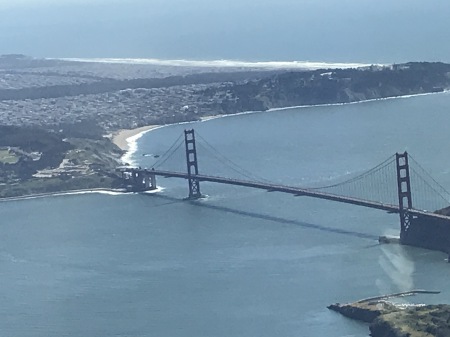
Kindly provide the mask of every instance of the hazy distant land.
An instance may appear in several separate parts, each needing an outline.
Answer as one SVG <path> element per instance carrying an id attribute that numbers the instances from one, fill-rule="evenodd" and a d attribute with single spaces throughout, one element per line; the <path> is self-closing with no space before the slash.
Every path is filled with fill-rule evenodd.
<path id="1" fill-rule="evenodd" d="M 205 65 L 201 66 L 145 63 L 117 63 L 38 59 L 17 55 L 0 56 L 0 123 L 3 127 L 0 136 L 0 197 L 83 188 L 104 187 L 120 187 L 120 182 L 114 172 L 124 152 L 107 137 L 123 129 L 133 129 L 147 126 L 199 120 L 204 117 L 305 105 L 347 103 L 375 99 L 444 91 L 450 86 L 450 65 L 441 63 L 410 63 L 386 66 L 376 65 L 343 69 L 299 69 L 298 65 L 289 69 L 261 64 L 240 67 Z M 123 148 L 124 141 L 122 132 L 121 143 Z"/>

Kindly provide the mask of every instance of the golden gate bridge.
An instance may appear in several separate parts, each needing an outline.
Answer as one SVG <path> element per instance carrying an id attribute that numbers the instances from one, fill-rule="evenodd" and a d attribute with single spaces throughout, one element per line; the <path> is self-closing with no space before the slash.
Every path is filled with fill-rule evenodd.
<path id="1" fill-rule="evenodd" d="M 393 155 L 371 169 L 345 180 L 323 186 L 289 186 L 268 181 L 241 167 L 222 154 L 192 129 L 186 131 L 177 138 L 164 154 L 160 156 L 151 168 L 122 167 L 117 170 L 121 173 L 125 184 L 133 191 L 142 191 L 153 190 L 157 188 L 156 181 L 157 176 L 168 178 L 180 178 L 188 181 L 188 199 L 197 199 L 202 197 L 200 186 L 200 182 L 209 182 L 253 188 L 274 192 L 288 193 L 297 197 L 301 196 L 327 200 L 376 209 L 392 213 L 398 213 L 400 218 L 400 237 L 401 241 L 407 242 L 407 234 L 413 222 L 421 225 L 428 222 L 450 225 L 450 218 L 446 214 L 446 209 L 449 205 L 449 193 L 435 180 L 429 175 L 425 169 L 406 152 Z M 239 177 L 227 177 L 220 175 L 199 173 L 198 154 L 197 150 L 200 145 L 204 153 L 209 153 L 209 158 L 215 158 L 222 167 L 226 167 Z M 178 156 L 180 151 L 184 152 L 183 156 L 186 170 L 167 168 L 171 158 Z M 197 135 L 200 141 L 196 140 Z"/>

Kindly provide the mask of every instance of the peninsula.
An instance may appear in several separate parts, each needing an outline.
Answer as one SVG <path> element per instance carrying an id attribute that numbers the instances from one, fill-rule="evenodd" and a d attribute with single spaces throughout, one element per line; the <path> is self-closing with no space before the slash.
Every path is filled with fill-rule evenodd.
<path id="1" fill-rule="evenodd" d="M 148 65 L 144 64 L 116 64 L 43 59 L 36 59 L 20 55 L 5 55 L 0 57 L 0 198 L 42 193 L 95 188 L 119 188 L 121 181 L 114 171 L 126 150 L 126 138 L 151 126 L 155 126 L 186 121 L 197 121 L 203 118 L 250 111 L 260 111 L 294 106 L 356 102 L 374 99 L 446 91 L 450 86 L 450 64 L 415 62 L 393 65 L 375 65 L 358 68 L 338 69 L 308 69 L 232 68 Z"/>
<path id="2" fill-rule="evenodd" d="M 416 305 L 402 306 L 393 304 L 387 300 L 393 297 L 413 295 L 417 293 L 440 293 L 432 291 L 417 290 L 404 293 L 382 296 L 353 303 L 347 304 L 335 304 L 328 306 L 329 309 L 340 313 L 349 318 L 359 320 L 370 324 L 369 328 L 372 337 L 437 337 L 450 336 L 450 305 Z"/>

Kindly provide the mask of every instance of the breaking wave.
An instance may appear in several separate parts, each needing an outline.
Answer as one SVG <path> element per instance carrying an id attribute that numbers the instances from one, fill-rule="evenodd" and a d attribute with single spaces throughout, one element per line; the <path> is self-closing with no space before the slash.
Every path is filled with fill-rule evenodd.
<path id="1" fill-rule="evenodd" d="M 372 64 L 356 63 L 344 63 L 324 62 L 302 61 L 257 61 L 223 60 L 184 60 L 182 59 L 168 60 L 152 58 L 58 58 L 61 60 L 76 62 L 90 62 L 105 63 L 128 64 L 150 65 L 161 66 L 184 67 L 238 68 L 256 68 L 279 69 L 311 69 L 334 68 L 353 68 L 369 66 Z"/>

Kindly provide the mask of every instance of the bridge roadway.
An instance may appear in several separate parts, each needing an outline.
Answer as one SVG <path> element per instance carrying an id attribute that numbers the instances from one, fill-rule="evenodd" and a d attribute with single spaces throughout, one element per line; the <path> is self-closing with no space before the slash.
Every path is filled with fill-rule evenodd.
<path id="1" fill-rule="evenodd" d="M 313 189 L 307 189 L 303 188 L 267 183 L 250 181 L 206 175 L 193 175 L 189 176 L 188 173 L 159 170 L 141 169 L 126 169 L 123 171 L 137 171 L 151 175 L 160 176 L 168 178 L 197 179 L 198 181 L 211 182 L 231 185 L 262 189 L 271 192 L 279 192 L 291 194 L 295 196 L 304 196 L 328 200 L 350 204 L 381 210 L 391 213 L 399 213 L 399 206 L 349 197 L 336 195 L 318 191 Z M 419 216 L 424 216 L 449 220 L 449 217 L 442 215 L 415 209 L 411 209 L 407 211 L 412 215 Z"/>

